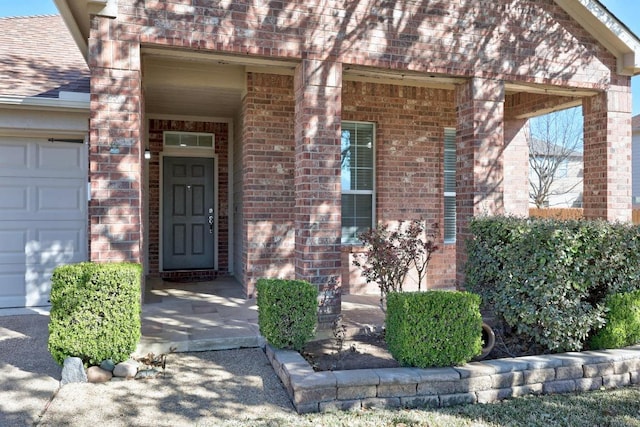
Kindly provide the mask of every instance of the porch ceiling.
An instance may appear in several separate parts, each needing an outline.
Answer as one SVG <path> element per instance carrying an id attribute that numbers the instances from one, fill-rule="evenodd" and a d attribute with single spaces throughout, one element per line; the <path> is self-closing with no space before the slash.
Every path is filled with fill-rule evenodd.
<path id="1" fill-rule="evenodd" d="M 232 117 L 240 110 L 245 76 L 244 66 L 221 63 L 217 61 L 204 61 L 196 58 L 180 57 L 164 57 L 147 54 L 143 54 L 143 84 L 145 101 L 146 114 L 203 117 Z"/>

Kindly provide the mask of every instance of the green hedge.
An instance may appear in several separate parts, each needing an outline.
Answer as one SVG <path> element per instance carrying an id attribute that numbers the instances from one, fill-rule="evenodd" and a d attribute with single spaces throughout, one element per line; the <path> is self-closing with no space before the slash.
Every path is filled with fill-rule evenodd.
<path id="1" fill-rule="evenodd" d="M 277 348 L 289 348 L 300 351 L 308 340 L 313 336 L 317 319 L 318 295 L 317 287 L 305 281 L 297 280 L 271 279 L 259 279 L 257 283 L 257 293 L 258 319 L 260 332 L 270 344 Z"/>
<path id="2" fill-rule="evenodd" d="M 516 332 L 530 338 L 552 351 L 576 351 L 582 349 L 591 331 L 601 328 L 604 323 L 604 299 L 610 294 L 636 290 L 640 284 L 640 232 L 635 226 L 598 221 L 539 219 L 527 219 L 508 217 L 483 217 L 474 219 L 469 223 L 473 238 L 467 242 L 466 288 L 482 295 L 484 301 L 492 306 Z"/>
<path id="3" fill-rule="evenodd" d="M 428 292 L 389 293 L 387 301 L 386 331 L 385 335 L 390 353 L 402 366 L 437 367 L 462 365 L 481 353 L 482 345 L 482 318 L 479 310 L 480 296 L 466 292 L 438 291 L 427 291 Z"/>
<path id="4" fill-rule="evenodd" d="M 609 295 L 606 300 L 607 313 L 605 326 L 596 333 L 590 340 L 590 348 L 594 349 L 617 348 L 636 344 L 640 342 L 640 291 Z"/>
<path id="5" fill-rule="evenodd" d="M 55 269 L 52 276 L 51 304 L 48 349 L 56 362 L 62 364 L 65 358 L 71 356 L 81 358 L 86 365 L 95 365 L 106 359 L 111 359 L 117 363 L 127 359 L 137 346 L 141 335 L 140 307 L 141 291 L 141 266 L 137 264 L 121 263 L 111 264 L 85 263 L 60 266 Z"/>

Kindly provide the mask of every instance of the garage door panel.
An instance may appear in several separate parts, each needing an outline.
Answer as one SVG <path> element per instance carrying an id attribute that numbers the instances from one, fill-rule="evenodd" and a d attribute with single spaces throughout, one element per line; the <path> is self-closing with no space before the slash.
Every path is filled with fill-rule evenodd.
<path id="1" fill-rule="evenodd" d="M 28 202 L 29 198 L 28 189 L 21 184 L 11 184 L 8 179 L 2 184 L 0 184 L 0 214 L 6 214 L 6 216 L 12 215 L 18 215 L 23 212 L 27 211 L 29 207 Z"/>
<path id="2" fill-rule="evenodd" d="M 84 261 L 87 259 L 87 233 L 86 182 L 87 178 L 86 147 L 79 144 L 53 144 L 37 139 L 5 137 L 0 137 L 0 307 L 20 307 L 44 305 L 48 304 L 52 272 L 58 265 Z"/>
<path id="3" fill-rule="evenodd" d="M 49 145 L 38 145 L 36 154 L 37 162 L 35 166 L 38 170 L 45 171 L 82 171 L 85 161 L 82 150 L 78 150 L 77 146 L 71 145 L 51 144 Z"/>
<path id="4" fill-rule="evenodd" d="M 13 170 L 26 170 L 29 166 L 28 161 L 29 155 L 28 157 L 29 146 L 21 143 L 8 143 L 0 145 L 0 170 L 7 172 Z"/>
<path id="5" fill-rule="evenodd" d="M 84 212 L 86 203 L 86 188 L 77 185 L 73 186 L 41 186 L 37 188 L 37 204 L 35 208 L 38 213 L 51 213 L 62 214 L 66 217 L 75 213 Z"/>
<path id="6" fill-rule="evenodd" d="M 0 137 L 0 177 L 23 177 L 28 178 L 32 177 L 41 178 L 82 178 L 87 176 L 87 166 L 86 147 L 81 144 L 65 143 L 50 143 L 40 139 L 18 138 L 10 138 L 8 142 L 4 141 L 5 137 Z"/>
<path id="7" fill-rule="evenodd" d="M 45 180 L 41 178 L 12 178 L 3 178 L 0 187 L 0 220 L 14 220 L 45 221 L 65 220 L 84 221 L 86 217 L 87 190 L 85 181 L 78 179 L 61 179 L 49 178 Z"/>
<path id="8" fill-rule="evenodd" d="M 27 229 L 14 228 L 16 229 L 0 229 L 0 257 L 3 254 L 10 254 L 18 252 L 26 246 L 27 238 Z"/>

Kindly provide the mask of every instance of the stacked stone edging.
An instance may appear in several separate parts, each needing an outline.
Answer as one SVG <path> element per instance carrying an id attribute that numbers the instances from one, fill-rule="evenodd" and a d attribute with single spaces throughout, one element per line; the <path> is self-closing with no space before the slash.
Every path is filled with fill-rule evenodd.
<path id="1" fill-rule="evenodd" d="M 304 413 L 377 407 L 443 407 L 466 403 L 488 403 L 508 398 L 532 394 L 552 394 L 620 387 L 640 383 L 640 345 L 613 350 L 578 352 L 500 359 L 469 363 L 458 367 L 420 369 L 416 368 L 394 368 L 315 372 L 306 360 L 296 351 L 280 350 L 267 345 L 266 353 L 275 371 L 284 385 L 298 413 Z"/>

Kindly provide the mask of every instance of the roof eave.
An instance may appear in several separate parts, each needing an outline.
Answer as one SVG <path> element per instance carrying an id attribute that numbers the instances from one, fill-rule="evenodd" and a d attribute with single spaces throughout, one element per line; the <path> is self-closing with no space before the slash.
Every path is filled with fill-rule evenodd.
<path id="1" fill-rule="evenodd" d="M 617 58 L 617 74 L 632 76 L 640 74 L 640 39 L 605 7 L 598 0 L 556 0 L 554 1 L 579 23 L 598 41 Z"/>
<path id="2" fill-rule="evenodd" d="M 90 103 L 88 100 L 70 99 L 65 99 L 53 98 L 12 96 L 6 95 L 0 95 L 0 107 L 9 108 L 15 108 L 39 110 L 72 111 L 90 111 Z"/>
<path id="3" fill-rule="evenodd" d="M 80 51 L 88 63 L 88 45 L 90 22 L 90 15 L 97 15 L 112 18 L 116 18 L 118 9 L 118 0 L 53 0 Z"/>

